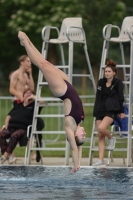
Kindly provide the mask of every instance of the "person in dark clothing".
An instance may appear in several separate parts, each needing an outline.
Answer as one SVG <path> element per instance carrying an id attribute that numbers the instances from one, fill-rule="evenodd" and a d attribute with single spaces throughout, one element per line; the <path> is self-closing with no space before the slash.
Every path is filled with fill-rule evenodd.
<path id="1" fill-rule="evenodd" d="M 27 134 L 27 127 L 32 124 L 34 108 L 35 104 L 34 99 L 35 101 L 36 96 L 34 95 L 34 91 L 28 89 L 24 91 L 23 96 L 24 101 L 18 104 L 16 100 L 14 103 L 14 107 L 13 108 L 8 114 L 5 120 L 5 124 L 2 128 L 0 132 L 0 143 L 2 156 L 0 160 L 0 163 L 3 164 L 9 157 L 12 153 L 16 146 L 20 138 Z M 9 137 L 9 142 L 7 143 L 6 139 L 8 139 Z M 40 107 L 39 110 L 40 113 L 42 107 Z M 43 101 L 39 103 L 44 103 L 44 101 Z"/>
<path id="2" fill-rule="evenodd" d="M 75 89 L 70 82 L 70 81 L 67 75 L 61 70 L 57 68 L 52 64 L 46 60 L 44 58 L 41 54 L 35 47 L 27 36 L 24 32 L 19 31 L 18 36 L 20 40 L 21 45 L 24 46 L 31 61 L 31 62 L 41 70 L 45 78 L 48 83 L 51 90 L 54 96 L 59 98 L 63 100 L 64 102 L 65 125 L 65 129 L 67 138 L 70 144 L 72 150 L 72 154 L 74 165 L 71 172 L 75 172 L 80 168 L 80 164 L 81 150 L 82 150 L 81 146 L 84 142 L 86 133 L 85 132 L 84 127 L 81 127 L 81 124 L 84 118 L 84 113 L 82 104 L 80 99 Z"/>
<path id="3" fill-rule="evenodd" d="M 108 129 L 115 119 L 118 113 L 121 119 L 125 117 L 123 105 L 124 99 L 123 88 L 123 84 L 121 80 L 115 77 L 117 72 L 116 65 L 116 63 L 111 60 L 109 60 L 106 65 L 104 71 L 104 73 L 105 77 L 99 80 L 97 89 L 95 102 L 94 106 L 93 115 L 96 119 L 96 125 L 98 133 L 99 141 L 98 140 L 99 152 L 99 159 L 95 164 L 94 162 L 93 166 L 104 165 L 104 161 L 105 141 L 105 136 L 109 137 L 108 138 L 108 145 L 107 149 L 109 150 L 113 150 L 115 146 L 116 139 L 111 135 Z"/>
<path id="4" fill-rule="evenodd" d="M 31 132 L 31 126 L 29 129 L 29 137 L 26 136 L 28 135 L 25 135 L 19 139 L 19 143 L 20 147 L 22 147 L 28 145 L 29 145 L 29 141 Z M 38 131 L 42 131 L 42 130 L 45 126 L 45 124 L 43 120 L 41 119 L 43 118 L 38 117 L 37 120 L 36 130 Z M 42 134 L 35 134 L 36 142 L 36 147 L 42 147 Z M 38 150 L 36 150 L 36 157 L 35 155 L 36 162 L 40 162 L 41 156 L 40 151 Z M 32 156 L 32 152 L 31 150 L 31 154 Z M 32 158 L 31 158 L 32 160 L 34 159 Z M 10 164 L 9 161 L 8 163 Z"/>
<path id="5" fill-rule="evenodd" d="M 12 99 L 13 103 L 13 105 L 16 100 L 18 103 L 22 101 L 23 103 L 23 93 L 25 90 L 26 89 L 31 88 L 29 89 L 34 90 L 34 82 L 32 74 L 32 69 L 31 62 L 27 55 L 23 55 L 18 58 L 19 65 L 19 69 L 16 70 L 11 72 L 9 76 L 10 83 L 10 87 L 9 89 L 11 94 L 14 98 Z M 8 160 L 8 163 L 11 164 L 17 159 L 15 158 L 14 151 Z M 35 158 L 35 154 L 33 150 L 32 153 L 32 158 Z"/>

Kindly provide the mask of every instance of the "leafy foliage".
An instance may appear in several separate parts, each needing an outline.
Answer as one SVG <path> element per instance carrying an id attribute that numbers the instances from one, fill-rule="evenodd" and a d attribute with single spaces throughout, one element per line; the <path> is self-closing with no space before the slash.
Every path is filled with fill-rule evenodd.
<path id="1" fill-rule="evenodd" d="M 21 55 L 26 53 L 24 49 L 20 45 L 17 36 L 18 31 L 21 30 L 27 33 L 30 38 L 38 49 L 41 50 L 42 41 L 41 38 L 41 31 L 44 26 L 48 25 L 57 26 L 60 30 L 61 23 L 65 17 L 82 17 L 83 21 L 83 25 L 86 35 L 88 46 L 88 50 L 92 66 L 99 66 L 101 58 L 102 46 L 103 45 L 102 30 L 104 26 L 109 23 L 121 26 L 121 23 L 126 14 L 126 2 L 118 0 L 95 0 L 91 1 L 85 0 L 57 0 L 48 0 L 50 1 L 42 0 L 5 0 L 0 0 L 0 18 L 2 19 L 0 25 L 0 44 L 1 48 L 0 53 L 1 58 L 0 63 L 0 76 L 1 80 L 8 80 L 8 76 L 11 71 L 18 68 L 17 58 Z M 83 68 L 87 65 L 83 54 L 81 50 L 80 46 L 76 46 L 74 64 L 76 67 Z M 33 71 L 35 80 L 37 79 L 37 70 L 36 67 Z M 55 54 L 56 49 L 55 48 L 51 56 Z"/>

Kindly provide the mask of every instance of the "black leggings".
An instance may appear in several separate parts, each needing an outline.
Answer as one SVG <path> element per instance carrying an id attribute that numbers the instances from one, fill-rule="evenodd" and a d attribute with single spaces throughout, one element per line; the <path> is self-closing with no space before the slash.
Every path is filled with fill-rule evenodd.
<path id="1" fill-rule="evenodd" d="M 10 154 L 12 153 L 18 142 L 20 138 L 26 134 L 27 132 L 26 130 L 20 129 L 17 130 L 13 129 L 2 129 L 4 130 L 0 131 L 0 143 L 1 151 L 2 155 L 6 152 Z M 8 139 L 9 137 L 9 142 L 6 141 L 6 139 Z"/>

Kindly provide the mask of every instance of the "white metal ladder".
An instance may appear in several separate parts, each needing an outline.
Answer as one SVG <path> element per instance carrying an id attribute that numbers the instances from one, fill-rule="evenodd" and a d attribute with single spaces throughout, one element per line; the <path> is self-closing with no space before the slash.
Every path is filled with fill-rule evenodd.
<path id="1" fill-rule="evenodd" d="M 109 47 L 109 43 L 112 42 L 119 43 L 120 47 L 122 60 L 122 64 L 118 65 L 117 64 L 117 68 L 121 68 L 123 69 L 124 81 L 123 81 L 125 88 L 125 95 L 126 103 L 127 103 L 129 107 L 128 124 L 128 132 L 123 132 L 128 134 L 127 143 L 127 148 L 116 149 L 115 147 L 114 151 L 123 151 L 127 152 L 127 161 L 126 165 L 129 166 L 131 165 L 131 161 L 132 135 L 132 112 L 133 94 L 133 90 L 130 88 L 133 87 L 133 16 L 130 17 L 125 17 L 123 21 L 121 29 L 117 26 L 115 26 L 111 24 L 107 24 L 103 29 L 103 38 L 104 38 L 102 55 L 101 62 L 99 77 L 99 79 L 103 77 L 103 70 L 105 66 L 107 57 L 108 55 Z M 98 151 L 98 146 L 96 146 L 97 131 L 95 129 L 95 119 L 94 119 L 92 131 L 91 142 L 89 156 L 89 165 L 92 165 L 93 155 L 94 151 Z M 130 43 L 130 64 L 128 65 L 125 64 L 125 58 L 124 56 L 123 43 L 126 42 Z M 114 28 L 118 30 L 119 37 L 111 37 L 112 29 Z M 119 132 L 115 132 L 115 134 L 122 134 L 122 132 L 117 131 Z M 127 70 L 129 70 L 129 73 L 127 73 Z"/>
<path id="2" fill-rule="evenodd" d="M 73 81 L 73 77 L 86 77 L 90 79 L 91 80 L 94 91 L 95 93 L 96 89 L 96 88 L 94 79 L 91 67 L 90 61 L 87 50 L 87 46 L 85 34 L 84 30 L 82 27 L 82 18 L 65 18 L 62 23 L 62 24 L 60 32 L 57 27 L 49 26 L 45 26 L 42 30 L 42 37 L 43 41 L 42 50 L 42 54 L 45 59 L 47 58 L 49 43 L 55 44 L 59 44 L 61 53 L 62 65 L 55 67 L 62 69 L 69 77 L 72 83 Z M 35 150 L 36 148 L 31 147 L 33 135 L 36 134 L 45 134 L 46 132 L 46 131 L 38 132 L 37 132 L 35 128 L 36 126 L 36 118 L 40 116 L 41 117 L 56 117 L 61 118 L 65 116 L 62 114 L 55 115 L 53 113 L 52 116 L 48 115 L 49 114 L 38 115 L 39 103 L 41 92 L 42 86 L 47 85 L 49 84 L 43 80 L 43 75 L 41 71 L 39 71 L 39 74 L 37 88 L 37 92 L 36 96 L 37 96 L 35 104 L 35 110 L 33 118 L 33 123 L 29 148 L 28 157 L 28 163 L 30 163 L 30 152 L 31 150 Z M 73 71 L 73 49 L 74 43 L 81 43 L 83 46 L 87 63 L 89 73 L 87 74 L 74 74 Z M 64 43 L 68 43 L 68 65 L 65 65 L 65 61 L 64 57 L 63 46 Z M 66 140 L 65 157 L 65 165 L 69 164 L 69 154 L 70 148 L 69 144 Z M 57 39 L 50 39 L 50 34 L 53 29 L 57 31 L 58 37 Z M 40 147 L 36 149 L 40 150 L 57 150 L 57 148 L 45 148 Z M 52 98 L 55 102 L 57 102 L 61 104 L 61 100 L 57 98 Z M 65 134 L 65 131 L 60 131 L 59 129 L 58 133 L 61 134 Z M 48 133 L 48 130 L 47 134 L 52 134 L 58 132 L 53 130 L 54 131 Z M 41 98 L 48 102 L 51 98 L 49 99 L 47 98 Z M 62 148 L 58 148 L 58 150 L 62 150 Z"/>

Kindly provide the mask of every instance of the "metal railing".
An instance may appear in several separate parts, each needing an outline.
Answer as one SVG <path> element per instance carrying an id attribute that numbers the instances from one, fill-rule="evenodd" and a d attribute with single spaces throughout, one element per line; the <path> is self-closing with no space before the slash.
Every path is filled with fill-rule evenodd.
<path id="1" fill-rule="evenodd" d="M 11 96 L 1 96 L 0 99 L 0 130 L 5 123 L 5 119 L 7 115 L 12 108 L 13 104 L 13 97 Z M 58 129 L 57 130 L 57 133 L 60 129 L 60 131 L 64 130 L 64 121 L 62 116 L 61 118 L 56 120 L 54 117 L 46 117 L 43 119 L 45 124 L 44 130 L 46 131 L 50 131 Z M 50 102 L 51 101 L 47 102 L 46 103 L 43 108 L 41 112 L 42 115 L 44 113 L 49 115 L 49 114 L 54 116 L 54 114 L 58 114 L 57 113 L 61 115 L 63 114 L 63 105 L 62 101 L 57 104 L 58 103 Z M 58 134 L 53 134 L 49 135 L 45 134 L 43 136 L 43 143 L 45 146 L 45 143 L 53 143 L 57 142 L 60 138 L 62 134 L 58 133 L 60 134 L 56 133 Z M 83 100 L 87 98 L 87 96 L 82 96 L 83 106 L 86 107 L 91 107 L 95 104 L 93 103 L 89 103 Z M 89 95 L 88 99 L 93 99 L 96 97 L 93 95 Z M 65 135 L 64 137 L 64 142 L 65 140 Z M 60 122 L 60 123 L 57 122 L 61 121 Z M 86 118 L 85 119 L 86 121 Z"/>

